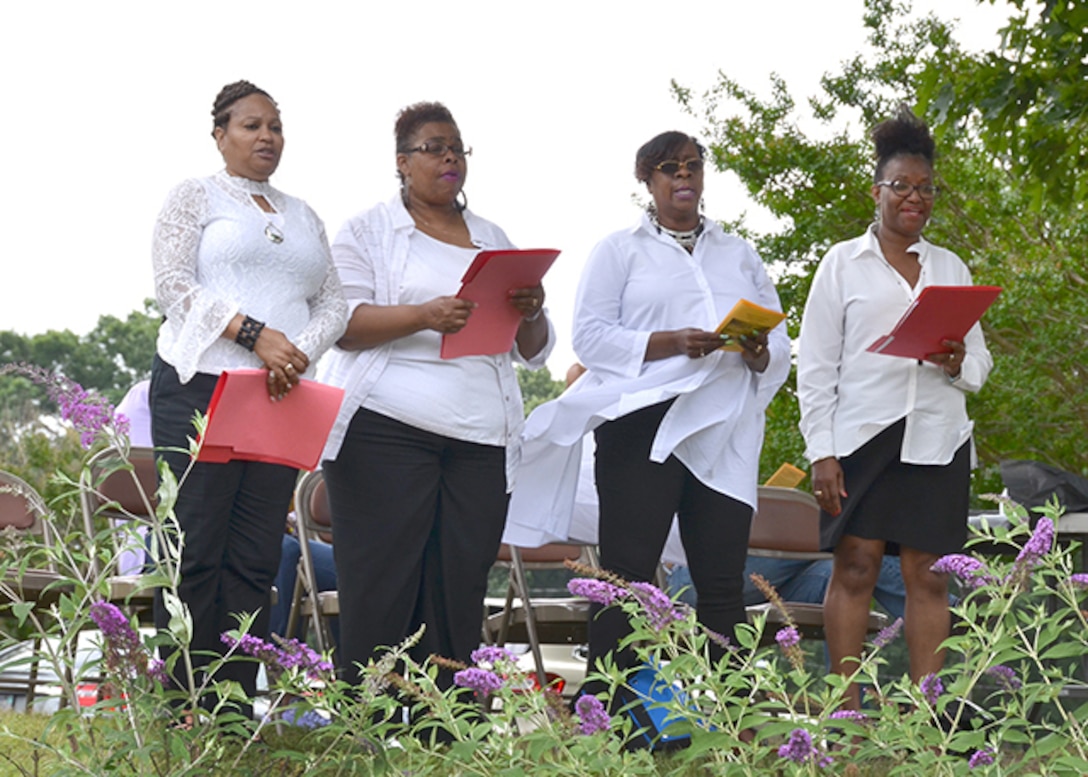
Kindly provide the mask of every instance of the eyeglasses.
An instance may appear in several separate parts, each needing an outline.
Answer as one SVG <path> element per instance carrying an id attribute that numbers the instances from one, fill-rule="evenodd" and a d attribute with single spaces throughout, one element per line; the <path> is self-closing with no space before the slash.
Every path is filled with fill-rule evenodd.
<path id="1" fill-rule="evenodd" d="M 902 198 L 908 198 L 915 190 L 923 200 L 933 200 L 940 192 L 940 188 L 932 184 L 926 184 L 916 185 L 904 180 L 898 179 L 890 181 L 887 180 L 876 182 L 876 186 L 888 186 L 895 195 Z"/>
<path id="2" fill-rule="evenodd" d="M 696 173 L 702 170 L 704 166 L 704 160 L 697 158 L 694 158 L 683 161 L 671 160 L 662 161 L 653 168 L 669 176 L 676 175 L 683 166 L 689 173 Z"/>
<path id="3" fill-rule="evenodd" d="M 440 157 L 445 155 L 450 152 L 459 157 L 466 157 L 472 155 L 472 148 L 464 146 L 462 142 L 456 142 L 451 144 L 441 141 L 427 141 L 415 147 L 406 149 L 403 153 L 410 153 L 415 152 L 426 153 L 436 157 Z"/>

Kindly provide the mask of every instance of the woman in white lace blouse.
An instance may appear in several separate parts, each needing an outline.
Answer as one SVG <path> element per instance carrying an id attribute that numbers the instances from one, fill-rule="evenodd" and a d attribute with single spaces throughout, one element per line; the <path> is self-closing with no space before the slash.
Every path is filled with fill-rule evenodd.
<path id="1" fill-rule="evenodd" d="M 280 400 L 344 330 L 347 312 L 321 221 L 304 202 L 273 189 L 267 181 L 279 164 L 284 140 L 279 110 L 269 95 L 247 81 L 226 85 L 215 100 L 213 133 L 226 168 L 210 177 L 186 180 L 170 193 L 154 227 L 153 255 L 157 300 L 166 317 L 159 332 L 150 393 L 153 441 L 179 479 L 190 463 L 188 455 L 170 449 L 187 449 L 195 409 L 205 412 L 220 372 L 230 369 L 255 368 L 267 370 L 269 401 Z M 259 612 L 250 633 L 266 637 L 272 582 L 277 571 L 283 530 L 296 476 L 295 469 L 266 463 L 235 461 L 224 464 L 196 463 L 183 483 L 174 509 L 184 537 L 179 594 L 191 613 L 193 664 L 207 665 L 210 653 L 222 652 L 221 633 L 238 626 L 234 614 Z M 251 697 L 255 690 L 256 664 L 234 661 L 216 674 L 216 680 L 235 679 Z M 170 617 L 159 596 L 155 610 L 156 625 L 165 629 Z M 184 686 L 196 679 L 177 675 L 176 681 Z"/>

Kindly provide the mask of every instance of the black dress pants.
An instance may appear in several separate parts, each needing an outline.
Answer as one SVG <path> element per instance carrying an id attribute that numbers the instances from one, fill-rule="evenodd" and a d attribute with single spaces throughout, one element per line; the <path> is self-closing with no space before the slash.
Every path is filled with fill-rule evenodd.
<path id="1" fill-rule="evenodd" d="M 356 663 L 364 664 L 383 648 L 397 645 L 424 623 L 426 631 L 411 655 L 419 662 L 432 653 L 466 662 L 480 642 L 482 610 L 489 570 L 497 557 L 507 506 L 505 448 L 462 441 L 426 431 L 362 408 L 353 417 L 337 459 L 323 462 L 333 519 L 334 549 L 340 604 L 340 641 L 337 661 L 345 680 L 354 685 L 360 681 Z"/>
<path id="2" fill-rule="evenodd" d="M 596 445 L 595 476 L 599 499 L 599 538 L 601 566 L 630 581 L 650 582 L 654 578 L 674 515 L 678 516 L 680 532 L 698 600 L 697 616 L 702 625 L 732 639 L 735 625 L 746 620 L 742 591 L 752 507 L 705 486 L 673 455 L 661 464 L 650 461 L 650 450 L 661 421 L 672 401 L 650 406 L 604 424 L 595 431 Z M 636 662 L 632 649 L 616 652 L 619 641 L 631 631 L 626 614 L 617 606 L 602 608 L 596 605 L 590 613 L 589 664 L 592 672 L 596 660 L 611 652 L 620 667 L 630 667 Z M 722 651 L 714 645 L 712 655 L 720 658 Z"/>
<path id="3" fill-rule="evenodd" d="M 186 438 L 196 434 L 192 421 L 195 409 L 205 413 L 218 377 L 201 373 L 182 385 L 174 368 L 156 356 L 153 366 L 150 394 L 153 440 L 159 456 L 165 459 L 177 479 L 184 477 L 174 510 L 183 536 L 181 557 L 179 595 L 191 613 L 193 628 L 191 648 L 194 667 L 201 668 L 226 651 L 220 634 L 239 626 L 234 614 L 259 612 L 249 633 L 267 640 L 271 589 L 279 565 L 282 537 L 298 470 L 284 466 L 257 462 L 234 461 L 223 464 L 198 462 L 185 474 L 191 460 L 187 453 L 165 450 L 169 447 L 189 448 Z M 251 698 L 256 692 L 257 663 L 242 660 L 229 662 L 213 679 L 237 681 Z M 155 599 L 155 626 L 165 630 L 170 618 L 159 591 Z M 179 661 L 174 671 L 176 682 L 187 687 L 183 662 Z M 203 674 L 198 672 L 195 683 L 204 682 Z"/>

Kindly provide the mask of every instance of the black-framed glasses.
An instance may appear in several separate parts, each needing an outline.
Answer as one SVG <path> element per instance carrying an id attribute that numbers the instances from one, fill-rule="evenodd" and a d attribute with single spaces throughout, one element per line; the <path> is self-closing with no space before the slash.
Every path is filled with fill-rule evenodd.
<path id="1" fill-rule="evenodd" d="M 909 197 L 916 190 L 923 200 L 933 200 L 940 192 L 940 187 L 929 183 L 917 185 L 901 179 L 895 180 L 887 180 L 875 182 L 877 186 L 887 186 L 897 196 L 903 198 Z"/>
<path id="2" fill-rule="evenodd" d="M 684 167 L 688 172 L 693 174 L 702 170 L 704 166 L 704 161 L 699 158 L 693 158 L 684 161 L 672 160 L 665 160 L 654 166 L 654 169 L 670 176 L 676 175 Z"/>
<path id="3" fill-rule="evenodd" d="M 462 142 L 447 143 L 443 141 L 436 141 L 430 140 L 424 142 L 418 146 L 406 149 L 404 153 L 409 153 L 416 152 L 429 154 L 436 157 L 440 157 L 446 155 L 449 151 L 460 157 L 466 157 L 471 155 L 472 151 L 471 147 L 466 147 Z"/>

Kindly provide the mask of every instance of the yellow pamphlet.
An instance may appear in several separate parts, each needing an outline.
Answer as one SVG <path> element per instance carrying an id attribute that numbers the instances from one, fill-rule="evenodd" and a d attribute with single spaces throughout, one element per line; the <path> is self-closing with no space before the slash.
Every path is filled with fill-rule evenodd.
<path id="1" fill-rule="evenodd" d="M 724 318 L 715 331 L 722 337 L 723 343 L 720 349 L 728 351 L 741 351 L 742 347 L 739 341 L 741 336 L 754 337 L 772 329 L 786 318 L 784 313 L 763 307 L 745 299 L 740 299 Z"/>
<path id="2" fill-rule="evenodd" d="M 788 462 L 784 462 L 772 476 L 765 481 L 764 485 L 788 488 L 796 488 L 807 476 L 806 472 Z"/>

